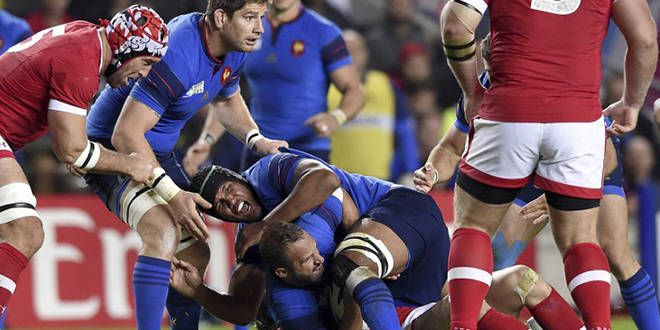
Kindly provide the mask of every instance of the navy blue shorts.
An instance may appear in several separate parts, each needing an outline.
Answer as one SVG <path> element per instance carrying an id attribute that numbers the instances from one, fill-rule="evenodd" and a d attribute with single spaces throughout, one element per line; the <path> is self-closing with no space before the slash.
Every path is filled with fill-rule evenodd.
<path id="1" fill-rule="evenodd" d="M 388 192 L 365 216 L 385 225 L 394 231 L 407 246 L 410 258 L 407 266 L 400 278 L 394 281 L 386 281 L 398 305 L 406 305 L 417 306 L 437 301 L 441 298 L 441 290 L 446 280 L 449 245 L 450 239 L 440 211 L 435 202 L 430 196 L 410 189 L 397 187 Z"/>

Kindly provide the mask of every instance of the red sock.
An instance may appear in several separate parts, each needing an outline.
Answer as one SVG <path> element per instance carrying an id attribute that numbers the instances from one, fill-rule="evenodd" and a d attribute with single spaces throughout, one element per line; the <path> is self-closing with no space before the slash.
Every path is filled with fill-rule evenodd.
<path id="1" fill-rule="evenodd" d="M 454 232 L 450 246 L 448 266 L 449 270 L 448 275 L 450 300 L 451 330 L 459 329 L 470 330 L 476 329 L 480 310 L 485 297 L 488 291 L 492 278 L 491 274 L 493 269 L 493 257 L 490 237 L 483 231 L 467 228 L 459 228 Z"/>
<path id="2" fill-rule="evenodd" d="M 566 301 L 552 288 L 550 295 L 538 304 L 536 306 L 528 308 L 534 318 L 544 330 L 577 330 L 585 326 L 583 323 L 578 317 Z"/>
<path id="3" fill-rule="evenodd" d="M 479 320 L 478 324 L 477 329 L 482 330 L 494 330 L 498 329 L 517 330 L 528 330 L 527 326 L 519 320 L 511 316 L 506 315 L 492 308 Z"/>
<path id="4" fill-rule="evenodd" d="M 0 243 L 0 316 L 4 311 L 15 289 L 18 278 L 20 274 L 26 266 L 28 259 L 19 251 L 12 246 L 6 243 Z"/>
<path id="5" fill-rule="evenodd" d="M 611 329 L 610 316 L 610 277 L 609 268 L 606 256 L 602 250 L 597 244 L 591 243 L 580 243 L 572 246 L 564 255 L 565 276 L 572 296 L 582 314 L 584 320 L 588 329 L 593 329 L 604 330 Z"/>

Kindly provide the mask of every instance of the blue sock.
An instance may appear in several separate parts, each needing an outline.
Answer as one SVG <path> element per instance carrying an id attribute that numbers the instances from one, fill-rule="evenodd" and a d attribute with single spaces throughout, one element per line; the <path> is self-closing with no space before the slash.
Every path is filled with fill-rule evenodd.
<path id="1" fill-rule="evenodd" d="M 174 289 L 170 287 L 167 298 L 167 308 L 170 319 L 170 326 L 172 330 L 177 330 L 198 329 L 201 312 L 201 306 L 193 300 L 185 297 L 180 294 Z"/>
<path id="2" fill-rule="evenodd" d="M 391 293 L 382 280 L 378 278 L 370 278 L 358 284 L 353 293 L 353 297 L 360 306 L 363 318 L 371 330 L 378 330 L 401 329 Z"/>
<path id="3" fill-rule="evenodd" d="M 506 240 L 502 232 L 497 231 L 494 237 L 492 238 L 491 243 L 493 249 L 494 263 L 494 271 L 500 270 L 514 265 L 519 257 L 525 249 L 527 244 L 517 240 L 513 243 L 511 247 L 508 247 Z"/>
<path id="4" fill-rule="evenodd" d="M 168 292 L 170 269 L 170 262 L 165 260 L 139 255 L 133 273 L 133 283 L 136 306 L 137 321 L 139 330 L 160 330 L 165 305 Z"/>
<path id="5" fill-rule="evenodd" d="M 658 302 L 655 289 L 651 280 L 643 267 L 638 272 L 626 281 L 619 282 L 622 296 L 629 312 L 635 323 L 640 330 L 660 329 L 660 314 Z"/>

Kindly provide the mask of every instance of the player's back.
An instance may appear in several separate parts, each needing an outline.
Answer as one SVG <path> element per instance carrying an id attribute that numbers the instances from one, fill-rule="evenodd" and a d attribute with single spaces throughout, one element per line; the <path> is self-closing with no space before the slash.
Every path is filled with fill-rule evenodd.
<path id="1" fill-rule="evenodd" d="M 101 63 L 101 41 L 97 26 L 89 22 L 77 21 L 44 30 L 9 49 L 6 53 L 0 56 L 0 133 L 13 149 L 18 149 L 47 132 L 47 110 L 52 109 L 81 115 L 85 115 L 90 102 L 98 88 Z"/>
<path id="2" fill-rule="evenodd" d="M 491 89 L 487 92 L 480 114 L 484 118 L 502 121 L 543 122 L 593 121 L 600 117 L 600 106 L 598 96 L 601 74 L 601 48 L 609 23 L 612 0 L 531 0 L 506 0 L 486 0 L 490 11 L 492 40 L 489 62 L 493 73 Z"/>

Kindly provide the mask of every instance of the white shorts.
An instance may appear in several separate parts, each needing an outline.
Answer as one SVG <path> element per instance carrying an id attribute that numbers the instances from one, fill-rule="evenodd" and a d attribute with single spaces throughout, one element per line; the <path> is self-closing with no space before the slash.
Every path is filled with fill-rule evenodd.
<path id="1" fill-rule="evenodd" d="M 460 165 L 461 172 L 482 183 L 501 188 L 520 188 L 526 185 L 534 173 L 534 184 L 542 190 L 572 197 L 588 199 L 600 199 L 602 195 L 602 174 L 606 135 L 602 117 L 593 122 L 549 123 L 533 123 L 501 122 L 475 118 L 469 135 L 467 147 Z"/>
<path id="2" fill-rule="evenodd" d="M 8 144 L 0 134 L 0 158 L 15 158 L 13 151 Z"/>
<path id="3" fill-rule="evenodd" d="M 420 306 L 406 312 L 405 318 L 401 322 L 401 329 L 408 330 L 412 329 L 412 323 L 418 318 L 436 305 L 436 302 L 432 302 L 425 305 Z M 404 316 L 403 314 L 399 316 Z"/>

